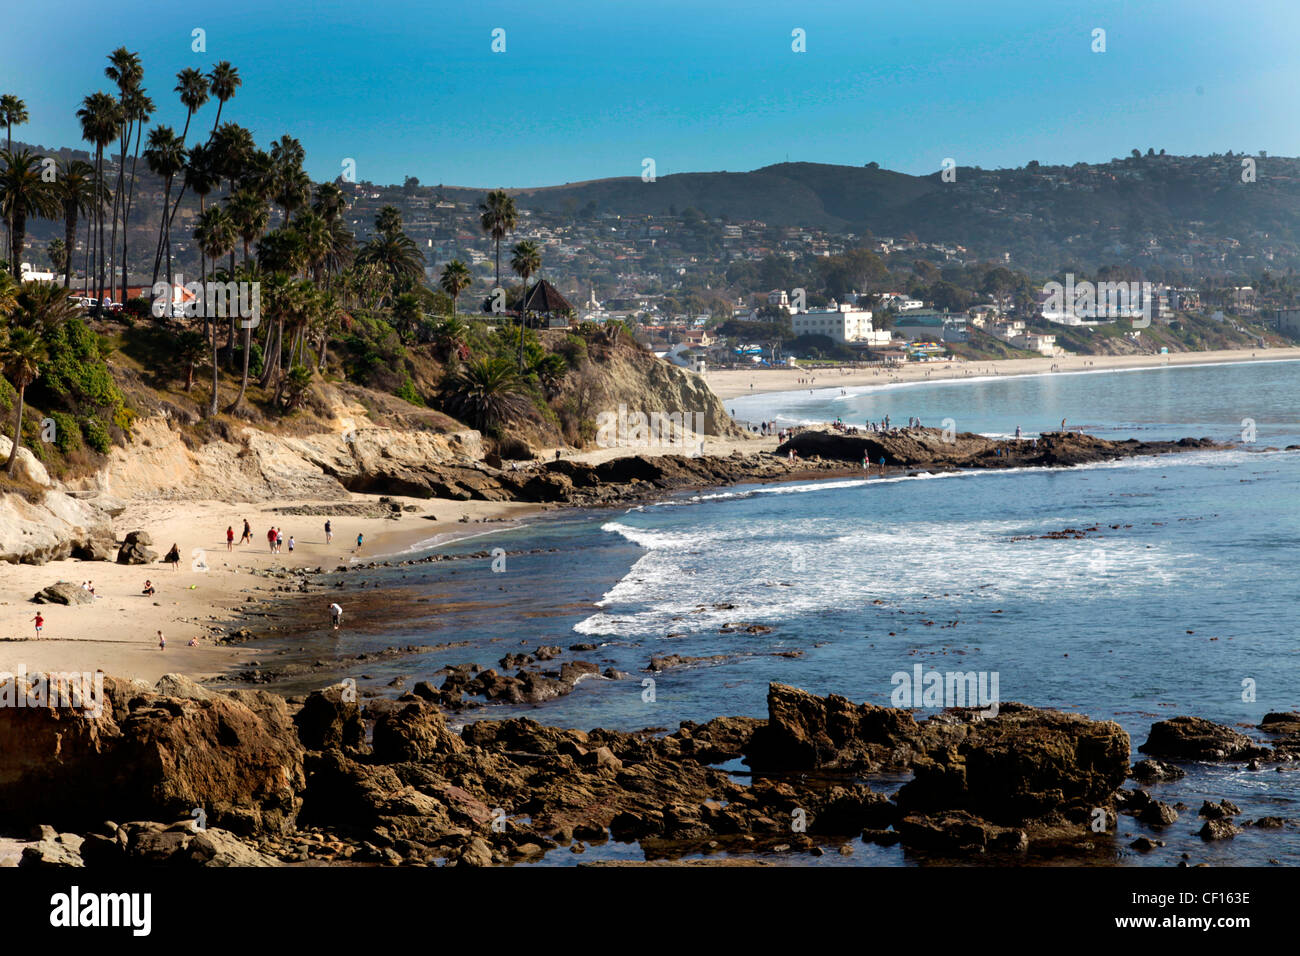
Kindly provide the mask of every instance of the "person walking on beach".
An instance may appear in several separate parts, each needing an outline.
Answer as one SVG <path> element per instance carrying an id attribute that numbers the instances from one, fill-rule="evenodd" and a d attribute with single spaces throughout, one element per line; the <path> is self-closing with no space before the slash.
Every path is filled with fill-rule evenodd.
<path id="1" fill-rule="evenodd" d="M 291 535 L 288 540 L 289 553 L 293 553 L 295 545 L 295 538 Z"/>
<path id="2" fill-rule="evenodd" d="M 165 651 L 165 638 L 162 631 L 158 629 L 157 634 L 159 647 L 161 651 Z"/>
<path id="3" fill-rule="evenodd" d="M 165 558 L 166 562 L 172 565 L 174 571 L 178 570 L 180 557 L 178 545 L 174 543 Z"/>
<path id="4" fill-rule="evenodd" d="M 332 528 L 331 521 L 327 519 L 324 526 L 324 529 L 327 545 L 332 542 Z"/>
<path id="5" fill-rule="evenodd" d="M 281 553 L 283 548 L 284 541 L 284 537 L 281 529 L 277 527 L 276 530 L 276 553 Z"/>
<path id="6" fill-rule="evenodd" d="M 35 625 L 35 632 L 37 637 L 39 638 L 42 632 L 45 620 L 42 614 L 39 611 L 32 620 Z"/>
<path id="7" fill-rule="evenodd" d="M 356 543 L 356 551 L 360 551 L 362 547 L 363 543 L 363 534 L 358 532 Z"/>
<path id="8" fill-rule="evenodd" d="M 228 552 L 233 551 L 234 543 L 234 534 L 232 526 L 228 526 L 226 534 L 227 546 Z"/>
<path id="9" fill-rule="evenodd" d="M 340 605 L 336 603 L 330 603 L 331 622 L 334 630 L 338 629 L 341 623 L 342 609 Z"/>
<path id="10" fill-rule="evenodd" d="M 251 527 L 247 519 L 243 519 L 243 533 L 238 544 L 251 543 Z"/>
<path id="11" fill-rule="evenodd" d="M 276 547 L 276 532 L 274 526 L 268 530 L 267 535 L 268 545 L 270 553 L 275 553 Z"/>

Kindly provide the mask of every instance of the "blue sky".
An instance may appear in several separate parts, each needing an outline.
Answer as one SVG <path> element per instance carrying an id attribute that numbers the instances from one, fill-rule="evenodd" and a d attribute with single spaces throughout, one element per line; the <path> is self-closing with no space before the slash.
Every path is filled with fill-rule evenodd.
<path id="1" fill-rule="evenodd" d="M 415 174 L 424 183 L 483 187 L 544 185 L 640 173 L 643 157 L 654 157 L 658 173 L 750 169 L 787 160 L 880 165 L 912 173 L 934 172 L 945 157 L 987 168 L 1041 162 L 1102 161 L 1148 145 L 1178 153 L 1240 151 L 1300 155 L 1294 90 L 1300 89 L 1300 4 L 1292 0 L 1091 0 L 910 0 L 776 3 L 765 0 L 547 0 L 543 3 L 385 0 L 225 0 L 221 3 L 47 0 L 20 19 L 7 17 L 0 41 L 0 91 L 22 96 L 33 119 L 15 135 L 47 146 L 79 144 L 75 110 L 85 94 L 112 86 L 102 73 L 107 52 L 121 44 L 142 54 L 148 90 L 160 107 L 154 121 L 183 125 L 183 111 L 171 90 L 178 69 L 229 59 L 245 82 L 222 116 L 249 127 L 263 146 L 287 131 L 304 142 L 309 172 L 318 180 L 336 176 L 345 158 L 355 159 L 358 178 L 387 183 Z M 206 54 L 190 51 L 194 28 L 206 29 Z M 1106 53 L 1091 52 L 1093 29 L 1106 29 Z M 792 52 L 791 30 L 805 30 L 807 53 Z M 493 29 L 506 30 L 506 53 L 491 52 Z M 195 120 L 211 126 L 215 103 Z"/>

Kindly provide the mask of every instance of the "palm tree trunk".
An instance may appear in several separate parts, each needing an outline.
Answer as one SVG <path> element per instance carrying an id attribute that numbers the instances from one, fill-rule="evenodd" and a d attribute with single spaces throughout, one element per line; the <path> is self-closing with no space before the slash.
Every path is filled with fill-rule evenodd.
<path id="1" fill-rule="evenodd" d="M 15 429 L 13 442 L 10 455 L 7 462 L 6 469 L 7 475 L 12 477 L 16 468 L 16 459 L 21 441 L 21 428 L 24 410 L 25 384 L 18 388 L 18 399 Z"/>
<path id="2" fill-rule="evenodd" d="M 129 219 L 133 202 L 133 194 L 142 132 L 144 123 L 142 119 L 136 127 L 135 138 L 136 139 L 132 162 L 132 177 L 124 204 L 123 225 L 122 259 L 123 269 L 123 301 L 125 302 L 129 285 L 128 231 Z"/>
<path id="3" fill-rule="evenodd" d="M 104 242 L 103 205 L 101 201 L 98 205 L 98 233 L 96 245 L 96 262 L 98 278 L 97 297 L 98 301 L 97 314 L 102 315 L 104 311 L 103 305 L 106 264 L 104 250 Z M 103 183 L 103 147 L 97 147 L 97 162 L 99 169 L 99 182 Z"/>
<path id="4" fill-rule="evenodd" d="M 161 266 L 168 209 L 170 204 L 170 190 L 172 182 L 172 177 L 168 176 L 165 181 L 165 190 L 160 219 L 158 236 L 155 254 L 152 278 L 152 283 L 156 284 L 158 280 L 158 274 Z"/>
<path id="5" fill-rule="evenodd" d="M 249 374 L 249 365 L 251 346 L 251 326 L 245 324 L 243 338 L 243 366 L 240 390 L 235 399 L 227 409 L 227 413 L 236 411 L 243 401 L 246 393 Z"/>
<path id="6" fill-rule="evenodd" d="M 65 275 L 64 288 L 66 292 L 70 287 L 70 280 L 73 257 L 75 253 L 75 241 L 77 209 L 75 201 L 70 211 L 65 218 L 65 245 L 67 249 L 65 260 Z"/>
<path id="7" fill-rule="evenodd" d="M 123 185 L 125 170 L 125 157 L 130 134 L 130 126 L 124 125 L 119 128 L 121 146 L 118 179 L 114 197 L 109 251 L 110 297 L 116 296 L 116 243 L 119 206 L 124 207 Z"/>
<path id="8" fill-rule="evenodd" d="M 213 316 L 211 324 L 212 379 L 212 391 L 209 404 L 208 417 L 215 417 L 218 411 L 219 362 L 217 325 Z M 204 265 L 204 281 L 205 317 L 207 312 L 206 275 L 206 257 L 201 255 Z"/>

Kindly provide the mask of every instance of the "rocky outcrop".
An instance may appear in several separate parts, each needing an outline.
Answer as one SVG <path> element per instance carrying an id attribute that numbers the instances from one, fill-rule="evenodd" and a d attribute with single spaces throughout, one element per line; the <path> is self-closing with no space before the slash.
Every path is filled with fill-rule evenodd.
<path id="1" fill-rule="evenodd" d="M 158 557 L 157 553 L 151 549 L 152 539 L 148 533 L 143 531 L 134 531 L 127 534 L 116 555 L 116 563 L 127 565 L 141 565 L 150 564 L 156 561 Z"/>
<path id="2" fill-rule="evenodd" d="M 69 581 L 60 581 L 46 587 L 32 597 L 33 603 L 42 604 L 77 605 L 94 603 L 96 599 L 94 595 L 79 585 Z"/>
<path id="3" fill-rule="evenodd" d="M 74 823 L 113 817 L 188 818 L 194 810 L 204 810 L 211 822 L 239 832 L 279 831 L 292 825 L 303 785 L 302 752 L 283 698 L 261 692 L 237 691 L 206 696 L 183 689 L 184 678 L 171 678 L 174 697 L 155 690 L 142 693 L 136 685 L 106 678 L 103 710 L 97 716 L 90 706 L 33 706 L 0 708 L 0 800 L 7 821 Z"/>
<path id="4" fill-rule="evenodd" d="M 1270 755 L 1269 749 L 1258 744 L 1243 733 L 1198 717 L 1180 716 L 1153 724 L 1146 742 L 1139 747 L 1140 752 L 1156 757 L 1187 761 L 1216 761 L 1247 760 Z"/>
<path id="5" fill-rule="evenodd" d="M 799 432 L 777 449 L 779 455 L 793 451 L 802 458 L 814 457 L 861 464 L 865 455 L 874 466 L 883 458 L 888 466 L 942 468 L 1062 467 L 1141 456 L 1225 447 L 1207 438 L 1186 438 L 1173 442 L 1109 441 L 1081 433 L 1044 432 L 1036 441 L 991 439 L 974 433 L 951 433 L 935 428 L 897 429 L 889 433 L 849 433 L 836 430 L 808 430 Z"/>
<path id="6" fill-rule="evenodd" d="M 51 488 L 43 489 L 38 499 L 10 493 L 0 494 L 0 562 L 31 564 L 37 565 L 70 557 L 103 558 L 115 548 L 110 514 L 97 506 L 94 498 L 80 499 Z"/>

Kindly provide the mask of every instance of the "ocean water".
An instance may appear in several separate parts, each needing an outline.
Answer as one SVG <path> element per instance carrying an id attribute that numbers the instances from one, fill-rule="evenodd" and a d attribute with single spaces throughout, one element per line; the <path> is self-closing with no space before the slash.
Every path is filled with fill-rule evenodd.
<path id="1" fill-rule="evenodd" d="M 599 650 L 568 654 L 628 673 L 627 680 L 586 679 L 569 696 L 537 707 L 487 707 L 461 715 L 464 720 L 525 714 L 544 722 L 574 727 L 665 728 L 724 714 L 764 715 L 768 681 L 889 705 L 898 674 L 931 669 L 996 675 L 999 697 L 1119 721 L 1139 747 L 1154 721 L 1188 713 L 1231 725 L 1252 725 L 1269 711 L 1300 710 L 1297 543 L 1300 538 L 1300 452 L 1283 450 L 1300 441 L 1300 363 L 1263 363 L 960 381 L 745 397 L 725 403 L 740 417 L 784 422 L 918 416 L 929 426 L 952 417 L 958 429 L 997 435 L 1058 427 L 1061 419 L 1104 437 L 1210 437 L 1234 444 L 1229 451 L 1190 453 L 1059 470 L 1030 469 L 730 487 L 620 510 L 560 513 L 440 550 L 464 554 L 496 546 L 508 552 L 503 573 L 481 558 L 351 574 L 345 598 L 358 601 L 357 577 L 380 589 L 342 632 L 302 632 L 279 642 L 283 660 L 349 655 L 396 644 L 465 641 L 467 646 L 367 666 L 361 685 L 387 694 L 391 678 L 424 679 L 445 664 L 474 662 L 491 667 L 506 652 L 589 641 Z M 1107 863 L 1171 866 L 1185 852 L 1191 862 L 1300 865 L 1300 773 L 1209 765 L 1192 767 L 1185 781 L 1148 788 L 1157 798 L 1191 807 L 1158 837 L 1170 845 L 1145 857 L 1127 848 L 1134 836 L 1158 834 L 1123 816 Z M 1297 821 L 1282 831 L 1254 831 L 1211 845 L 1197 839 L 1199 801 L 1224 798 L 1242 805 L 1244 819 L 1273 814 Z M 904 851 L 859 845 L 854 856 L 799 857 L 800 863 L 902 865 L 919 862 Z M 652 654 L 710 659 L 652 674 L 647 669 Z M 1080 539 L 1040 537 L 1066 529 L 1088 529 Z M 609 856 L 639 856 L 636 848 L 609 846 Z"/>

